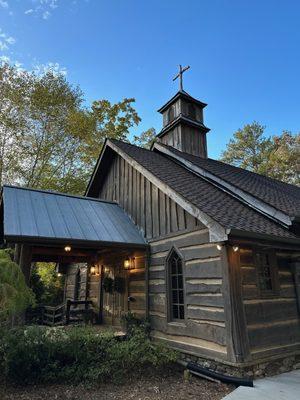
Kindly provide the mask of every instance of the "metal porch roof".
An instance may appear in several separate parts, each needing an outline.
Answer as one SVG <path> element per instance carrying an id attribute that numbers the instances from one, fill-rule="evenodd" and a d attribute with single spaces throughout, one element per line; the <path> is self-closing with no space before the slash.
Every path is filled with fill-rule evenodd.
<path id="1" fill-rule="evenodd" d="M 84 244 L 115 244 L 146 245 L 145 241 L 135 225 L 120 207 L 115 203 L 85 197 L 75 196 L 55 192 L 36 190 L 11 186 L 3 186 L 2 198 L 3 216 L 3 238 L 9 241 L 20 241 L 73 243 L 84 242 Z"/>

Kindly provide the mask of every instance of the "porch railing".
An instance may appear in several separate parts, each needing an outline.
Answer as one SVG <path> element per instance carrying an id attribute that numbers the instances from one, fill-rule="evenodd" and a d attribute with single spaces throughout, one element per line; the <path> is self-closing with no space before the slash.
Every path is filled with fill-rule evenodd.
<path id="1" fill-rule="evenodd" d="M 93 322 L 94 318 L 94 312 L 92 307 L 92 301 L 88 301 L 80 300 L 81 301 L 66 300 L 68 301 L 57 306 L 44 306 L 42 305 L 35 308 L 27 310 L 26 315 L 26 323 L 33 324 L 31 323 L 52 326 L 64 325 L 67 324 L 85 322 L 83 323 Z"/>

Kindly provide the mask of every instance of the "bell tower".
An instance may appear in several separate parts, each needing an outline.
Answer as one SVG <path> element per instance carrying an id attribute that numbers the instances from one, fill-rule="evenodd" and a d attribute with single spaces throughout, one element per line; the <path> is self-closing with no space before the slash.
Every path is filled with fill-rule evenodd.
<path id="1" fill-rule="evenodd" d="M 179 91 L 163 106 L 158 111 L 163 115 L 163 127 L 161 131 L 157 136 L 159 142 L 173 147 L 181 151 L 200 157 L 207 158 L 207 146 L 206 135 L 210 130 L 204 125 L 203 118 L 203 109 L 208 105 L 194 98 L 183 90 L 183 80 L 182 75 L 189 67 L 182 68 L 182 66 L 180 66 L 179 72 L 173 80 L 179 78 Z"/>

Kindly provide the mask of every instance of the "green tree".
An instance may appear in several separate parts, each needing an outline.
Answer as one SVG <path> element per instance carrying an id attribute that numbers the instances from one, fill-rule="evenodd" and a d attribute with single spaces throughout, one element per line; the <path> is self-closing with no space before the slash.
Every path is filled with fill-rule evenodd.
<path id="1" fill-rule="evenodd" d="M 254 121 L 252 124 L 248 124 L 234 133 L 233 137 L 227 145 L 226 149 L 221 156 L 221 160 L 230 164 L 289 183 L 295 184 L 299 184 L 299 164 L 300 134 L 293 135 L 289 132 L 284 131 L 281 135 L 268 137 L 264 136 L 265 127 Z"/>
<path id="2" fill-rule="evenodd" d="M 64 280 L 63 276 L 58 275 L 56 269 L 56 264 L 52 263 L 38 262 L 33 267 L 31 272 L 30 285 L 35 295 L 37 303 L 42 304 L 54 306 L 59 304 L 63 302 L 64 286 Z"/>
<path id="3" fill-rule="evenodd" d="M 23 312 L 28 306 L 33 305 L 35 301 L 33 293 L 26 284 L 24 276 L 19 266 L 12 261 L 8 253 L 4 250 L 0 250 L 0 324 L 7 322 L 10 318 Z"/>
<path id="4" fill-rule="evenodd" d="M 133 106 L 135 100 L 126 98 L 119 102 L 113 104 L 106 100 L 95 101 L 90 108 L 85 107 L 83 94 L 79 88 L 71 85 L 63 75 L 51 70 L 41 75 L 26 71 L 20 71 L 15 67 L 5 64 L 0 67 L 1 86 L 0 97 L 0 184 L 7 183 L 15 183 L 25 186 L 36 188 L 49 189 L 78 194 L 83 193 L 106 137 L 127 140 L 130 128 L 141 121 Z"/>
<path id="5" fill-rule="evenodd" d="M 140 136 L 134 136 L 134 144 L 136 144 L 138 146 L 148 149 L 150 149 L 152 145 L 156 140 L 156 132 L 155 128 L 149 128 L 149 129 L 143 132 L 142 132 Z"/>

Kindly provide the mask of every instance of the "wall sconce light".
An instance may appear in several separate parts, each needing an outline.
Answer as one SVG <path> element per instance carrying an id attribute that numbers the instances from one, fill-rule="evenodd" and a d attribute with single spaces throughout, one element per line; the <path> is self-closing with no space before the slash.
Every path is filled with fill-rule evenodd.
<path id="1" fill-rule="evenodd" d="M 66 245 L 64 248 L 65 252 L 70 252 L 72 249 L 70 245 Z"/>
<path id="2" fill-rule="evenodd" d="M 240 248 L 236 245 L 232 247 L 234 252 L 237 252 L 239 249 Z"/>
<path id="3" fill-rule="evenodd" d="M 94 265 L 90 266 L 90 274 L 94 276 L 97 275 L 99 275 L 99 266 L 97 265 Z"/>
<path id="4" fill-rule="evenodd" d="M 131 258 L 127 257 L 124 261 L 124 269 L 129 270 L 134 269 L 135 267 L 135 258 L 133 257 Z"/>
<path id="5" fill-rule="evenodd" d="M 223 250 L 222 249 L 222 245 L 221 244 L 217 244 L 216 246 L 219 251 Z"/>

